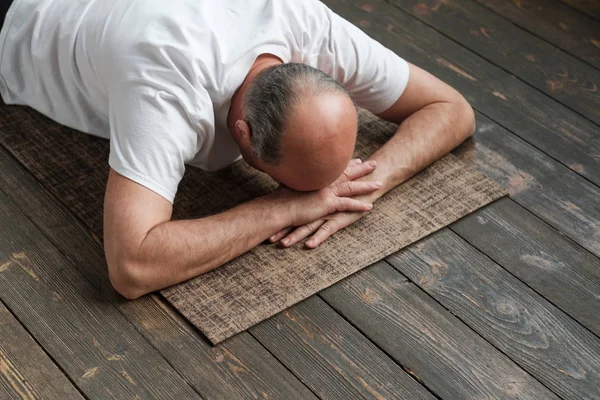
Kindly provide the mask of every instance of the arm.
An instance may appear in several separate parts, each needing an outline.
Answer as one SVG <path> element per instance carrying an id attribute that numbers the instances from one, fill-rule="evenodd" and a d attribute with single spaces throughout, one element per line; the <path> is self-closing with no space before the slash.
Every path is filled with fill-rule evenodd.
<path id="1" fill-rule="evenodd" d="M 345 210 L 368 210 L 373 206 L 348 197 L 371 192 L 379 188 L 370 183 L 356 182 L 349 186 L 342 185 L 326 188 L 318 192 L 301 194 L 282 189 L 218 215 L 194 220 L 171 221 L 173 199 L 185 170 L 185 163 L 193 158 L 202 145 L 204 133 L 209 132 L 213 123 L 213 110 L 210 98 L 206 92 L 192 92 L 195 118 L 193 124 L 185 108 L 175 95 L 167 91 L 145 83 L 143 79 L 124 79 L 111 82 L 109 107 L 111 136 L 109 163 L 111 167 L 104 201 L 104 248 L 111 282 L 118 292 L 128 298 L 135 298 L 147 293 L 188 279 L 213 269 L 252 248 L 283 227 L 292 224 L 302 224 L 320 218 L 331 212 Z M 174 82 L 178 76 L 172 76 Z"/>
<path id="2" fill-rule="evenodd" d="M 382 188 L 376 192 L 355 198 L 371 203 L 450 151 L 471 135 L 475 129 L 474 113 L 467 101 L 455 90 L 437 78 L 416 66 L 409 64 L 410 77 L 402 96 L 389 108 L 377 115 L 382 118 L 400 125 L 395 135 L 369 159 L 377 161 L 377 169 L 371 174 L 358 180 L 375 180 L 383 182 Z M 364 214 L 360 213 L 340 213 L 326 219 L 318 220 L 300 227 L 285 237 L 288 231 L 284 230 L 270 239 L 275 242 L 285 236 L 281 243 L 285 246 L 291 246 L 312 234 L 314 235 L 306 242 L 307 247 L 314 248 L 334 233 L 358 220 Z"/>
<path id="3" fill-rule="evenodd" d="M 376 160 L 378 168 L 367 178 L 384 182 L 382 189 L 369 197 L 374 201 L 390 190 L 397 186 L 449 152 L 474 133 L 475 123 L 473 110 L 464 97 L 451 87 L 419 67 L 409 64 L 410 77 L 406 89 L 400 98 L 387 110 L 377 115 L 381 118 L 400 125 L 395 135 L 370 158 Z"/>
<path id="4" fill-rule="evenodd" d="M 178 283 L 211 270 L 240 255 L 257 245 L 279 230 L 289 225 L 306 223 L 333 212 L 345 210 L 368 211 L 372 205 L 348 197 L 376 191 L 381 185 L 371 182 L 353 182 L 349 184 L 333 185 L 318 192 L 300 193 L 283 188 L 263 197 L 241 205 L 221 214 L 194 220 L 171 221 L 172 207 L 171 203 L 151 190 L 124 177 L 111 169 L 109 175 L 104 206 L 104 244 L 110 279 L 115 289 L 125 297 L 132 299 L 153 291 Z M 373 168 L 365 168 L 354 172 L 357 176 L 372 172 Z"/>

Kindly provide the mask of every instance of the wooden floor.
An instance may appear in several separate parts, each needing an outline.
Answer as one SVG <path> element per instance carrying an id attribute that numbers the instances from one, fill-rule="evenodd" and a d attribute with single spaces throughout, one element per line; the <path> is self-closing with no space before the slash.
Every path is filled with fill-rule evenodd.
<path id="1" fill-rule="evenodd" d="M 458 88 L 477 110 L 478 133 L 454 152 L 457 156 L 509 188 L 511 195 L 361 272 L 214 348 L 161 298 L 153 295 L 128 303 L 111 289 L 99 240 L 54 197 L 50 195 L 5 149 L 0 150 L 0 398 L 188 398 L 349 399 L 353 398 L 458 399 L 507 398 L 546 399 L 600 399 L 600 19 L 600 2 L 593 0 L 375 0 L 371 1 L 325 0 L 330 7 L 394 51 Z"/>

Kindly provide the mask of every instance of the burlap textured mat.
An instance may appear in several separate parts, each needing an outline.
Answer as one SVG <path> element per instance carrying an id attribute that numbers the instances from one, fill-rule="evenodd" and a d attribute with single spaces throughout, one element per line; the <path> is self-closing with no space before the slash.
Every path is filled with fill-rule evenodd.
<path id="1" fill-rule="evenodd" d="M 285 250 L 273 245 L 262 245 L 214 271 L 162 291 L 165 298 L 196 326 L 215 344 L 279 312 L 384 257 L 453 222 L 461 217 L 506 194 L 505 189 L 450 154 L 379 200 L 374 210 L 357 223 L 335 235 L 315 250 L 305 250 L 301 244 Z M 53 193 L 89 226 L 98 235 L 102 235 L 102 202 L 108 171 L 108 141 L 86 135 L 58 125 L 29 108 L 0 105 L 0 142 Z M 229 168 L 212 174 L 189 167 L 175 200 L 174 219 L 197 218 L 216 213 L 270 191 L 276 186 L 268 177 L 252 169 L 241 161 Z M 365 158 L 383 144 L 397 128 L 361 110 L 357 155 Z"/>

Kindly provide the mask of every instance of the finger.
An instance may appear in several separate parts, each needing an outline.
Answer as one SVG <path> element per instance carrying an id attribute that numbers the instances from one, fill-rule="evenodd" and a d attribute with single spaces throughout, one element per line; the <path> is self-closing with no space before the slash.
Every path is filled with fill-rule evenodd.
<path id="1" fill-rule="evenodd" d="M 270 237 L 269 240 L 272 243 L 274 243 L 278 241 L 284 237 L 295 228 L 291 227 L 288 227 L 281 230 L 275 234 Z"/>
<path id="2" fill-rule="evenodd" d="M 306 247 L 311 248 L 315 248 L 318 246 L 328 238 L 339 230 L 339 224 L 334 220 L 330 220 L 323 224 L 317 231 L 305 244 Z"/>
<path id="3" fill-rule="evenodd" d="M 307 237 L 318 229 L 325 221 L 323 220 L 317 220 L 315 222 L 301 226 L 297 228 L 280 242 L 284 247 L 288 247 L 293 245 L 297 243 Z"/>
<path id="4" fill-rule="evenodd" d="M 357 195 L 373 193 L 382 187 L 382 183 L 377 181 L 373 182 L 367 181 L 366 182 L 360 181 L 348 181 L 339 184 L 333 187 L 333 191 L 336 196 L 341 197 L 352 197 Z"/>
<path id="5" fill-rule="evenodd" d="M 370 211 L 373 207 L 372 203 L 364 202 L 359 200 L 346 197 L 338 198 L 337 202 L 335 205 L 336 211 L 340 212 L 345 211 L 350 211 L 365 212 Z"/>
<path id="6" fill-rule="evenodd" d="M 355 163 L 348 165 L 343 175 L 349 180 L 355 180 L 359 178 L 363 177 L 371 173 L 375 170 L 377 165 L 376 161 L 372 160 L 364 163 Z"/>
<path id="7" fill-rule="evenodd" d="M 348 165 L 340 177 L 333 183 L 334 185 L 348 180 L 353 180 L 349 177 L 352 176 L 353 166 L 357 166 L 362 164 L 362 160 L 360 159 L 361 158 L 351 159 Z"/>

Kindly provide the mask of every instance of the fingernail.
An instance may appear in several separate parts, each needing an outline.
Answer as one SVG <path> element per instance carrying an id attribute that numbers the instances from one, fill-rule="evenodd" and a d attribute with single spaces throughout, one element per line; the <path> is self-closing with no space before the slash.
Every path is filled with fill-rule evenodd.
<path id="1" fill-rule="evenodd" d="M 276 237 L 276 235 L 274 235 L 269 238 L 270 241 L 274 241 Z"/>
<path id="2" fill-rule="evenodd" d="M 280 242 L 285 246 L 287 246 L 288 245 L 290 240 L 288 239 L 284 239 Z"/>
<path id="3" fill-rule="evenodd" d="M 382 186 L 382 182 L 380 181 L 376 181 L 375 183 L 374 181 L 374 186 L 376 187 L 380 187 Z"/>
<path id="4" fill-rule="evenodd" d="M 375 162 L 377 161 L 371 160 L 373 161 L 369 161 L 368 165 L 372 167 L 375 167 L 377 163 Z"/>
<path id="5" fill-rule="evenodd" d="M 359 157 L 358 159 L 356 159 L 357 164 L 358 163 L 362 163 L 362 161 Z"/>

